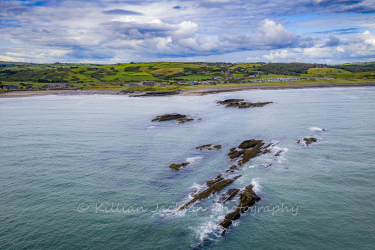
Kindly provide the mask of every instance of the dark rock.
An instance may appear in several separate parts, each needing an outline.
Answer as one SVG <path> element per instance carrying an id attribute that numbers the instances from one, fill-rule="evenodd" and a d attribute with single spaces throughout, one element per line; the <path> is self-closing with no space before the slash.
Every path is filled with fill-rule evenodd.
<path id="1" fill-rule="evenodd" d="M 180 91 L 161 92 L 156 92 L 153 91 L 149 92 L 143 93 L 136 95 L 130 95 L 130 97 L 139 97 L 156 96 L 162 96 L 171 95 L 175 95 L 180 93 Z"/>
<path id="2" fill-rule="evenodd" d="M 190 164 L 190 162 L 185 162 L 187 163 L 175 164 L 171 164 L 169 167 L 173 169 L 178 170 L 182 167 L 186 166 Z"/>
<path id="3" fill-rule="evenodd" d="M 254 204 L 260 200 L 260 196 L 259 198 L 252 189 L 254 185 L 250 185 L 246 187 L 244 191 L 240 193 L 240 202 L 235 211 L 232 212 L 226 215 L 224 220 L 219 224 L 225 228 L 228 228 L 232 223 L 234 221 L 240 218 L 241 214 L 247 212 L 250 206 L 254 205 Z M 222 232 L 225 233 L 225 232 L 226 231 Z"/>
<path id="4" fill-rule="evenodd" d="M 235 148 L 231 148 L 228 154 L 228 155 L 232 161 L 235 160 L 239 160 L 237 164 L 241 166 L 257 156 L 270 152 L 269 151 L 268 147 L 272 144 L 270 144 L 265 147 L 263 147 L 264 143 L 263 144 L 263 140 L 259 140 L 251 139 L 252 140 L 247 140 L 242 142 L 238 147 L 239 148 L 243 150 L 238 150 Z"/>
<path id="5" fill-rule="evenodd" d="M 241 175 L 239 175 L 231 179 L 223 179 L 219 181 L 215 181 L 206 189 L 199 193 L 191 200 L 179 208 L 179 211 L 183 210 L 189 206 L 190 205 L 195 203 L 196 202 L 207 198 L 213 194 L 219 192 L 227 186 L 231 184 L 237 179 L 241 177 Z M 222 178 L 220 174 L 219 176 L 216 177 L 215 180 L 218 179 Z"/>
<path id="6" fill-rule="evenodd" d="M 317 138 L 313 137 L 308 137 L 310 138 L 304 138 L 301 140 L 297 140 L 297 143 L 300 144 L 307 146 L 308 146 L 314 142 L 317 142 L 318 141 Z"/>
<path id="7" fill-rule="evenodd" d="M 218 202 L 219 203 L 223 204 L 228 201 L 235 197 L 240 190 L 241 189 L 229 189 L 228 191 L 223 194 L 219 197 Z"/>
<path id="8" fill-rule="evenodd" d="M 229 173 L 233 173 L 237 171 L 238 170 L 240 169 L 235 165 L 232 165 L 227 171 L 226 169 L 226 173 L 231 172 Z"/>
<path id="9" fill-rule="evenodd" d="M 224 179 L 220 173 L 215 179 L 207 181 L 206 182 L 207 187 L 209 187 L 218 182 L 222 180 L 224 180 Z"/>
<path id="10" fill-rule="evenodd" d="M 225 105 L 225 107 L 242 108 L 258 107 L 262 107 L 265 105 L 272 103 L 273 102 L 262 102 L 254 103 L 248 102 L 243 99 L 229 99 L 222 101 L 218 101 L 217 103 L 221 105 Z"/>
<path id="11" fill-rule="evenodd" d="M 208 144 L 204 145 L 196 147 L 196 149 L 198 149 L 202 150 L 211 146 L 213 144 Z"/>
<path id="12" fill-rule="evenodd" d="M 207 144 L 205 145 L 204 145 L 196 147 L 196 149 L 207 151 L 209 150 L 210 151 L 216 149 L 221 149 L 222 145 L 218 145 L 212 146 L 212 144 Z"/>
<path id="13" fill-rule="evenodd" d="M 157 121 L 161 122 L 166 121 L 176 120 L 178 123 L 179 124 L 195 120 L 191 118 L 190 118 L 186 115 L 174 113 L 170 114 L 167 114 L 159 116 L 158 116 L 152 120 L 152 122 Z"/>

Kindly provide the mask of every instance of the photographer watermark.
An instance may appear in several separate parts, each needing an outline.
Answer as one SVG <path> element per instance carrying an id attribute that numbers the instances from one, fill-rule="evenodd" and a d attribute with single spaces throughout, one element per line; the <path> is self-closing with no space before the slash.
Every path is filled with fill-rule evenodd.
<path id="1" fill-rule="evenodd" d="M 92 204 L 84 203 L 80 203 L 77 208 L 77 212 L 93 212 L 99 214 L 117 213 L 121 214 L 136 213 L 176 213 L 180 207 L 177 204 L 168 206 L 156 204 L 154 207 L 150 208 L 142 206 L 130 206 L 125 203 L 119 202 L 97 202 Z M 185 212 L 205 212 L 210 209 L 210 211 L 215 212 L 222 212 L 229 213 L 234 211 L 237 209 L 241 209 L 245 213 L 255 216 L 256 214 L 267 213 L 271 214 L 273 216 L 277 214 L 289 214 L 293 216 L 297 216 L 299 207 L 297 206 L 293 206 L 282 203 L 279 205 L 266 205 L 268 206 L 252 205 L 254 206 L 240 208 L 236 206 L 228 207 L 220 205 L 213 207 L 208 208 L 204 208 L 200 206 L 192 206 L 187 208 L 182 211 Z"/>

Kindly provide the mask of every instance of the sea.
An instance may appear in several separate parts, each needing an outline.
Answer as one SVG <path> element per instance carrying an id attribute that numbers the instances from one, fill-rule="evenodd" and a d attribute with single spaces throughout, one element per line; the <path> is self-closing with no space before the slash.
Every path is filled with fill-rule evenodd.
<path id="1" fill-rule="evenodd" d="M 360 87 L 355 88 L 334 88 L 242 91 L 196 96 L 132 97 L 121 95 L 68 95 L 13 98 L 0 98 L 0 249 L 265 249 L 375 249 L 375 87 Z M 193 190 L 205 190 L 205 182 L 224 172 L 233 164 L 227 154 L 230 149 L 249 139 L 257 139 L 275 145 L 271 152 L 252 159 L 235 174 L 243 176 L 221 191 L 179 213 L 178 208 L 191 199 Z M 224 204 L 217 203 L 219 196 L 230 188 L 242 189 L 251 184 L 261 200 L 234 222 L 226 234 L 222 236 L 219 224 L 239 203 L 238 197 Z M 237 98 L 255 102 L 274 102 L 262 107 L 238 109 L 218 105 L 216 101 Z M 172 121 L 151 122 L 157 116 L 172 113 L 187 114 L 195 120 L 181 124 Z M 195 148 L 204 144 L 222 145 L 221 149 L 203 151 Z M 318 141 L 308 146 L 297 143 L 297 140 L 314 136 Z M 169 168 L 170 163 L 191 162 L 179 170 Z M 276 159 L 275 152 L 282 152 Z"/>

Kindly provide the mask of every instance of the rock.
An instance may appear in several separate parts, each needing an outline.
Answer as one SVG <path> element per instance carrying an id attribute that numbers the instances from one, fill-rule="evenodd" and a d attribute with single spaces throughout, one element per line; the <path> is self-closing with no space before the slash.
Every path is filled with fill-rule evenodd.
<path id="1" fill-rule="evenodd" d="M 231 184 L 237 179 L 241 177 L 243 175 L 239 175 L 231 179 L 221 179 L 221 174 L 214 179 L 214 180 L 208 187 L 208 188 L 199 193 L 191 200 L 179 208 L 179 211 L 181 211 L 188 207 L 190 205 L 195 203 L 196 202 L 207 198 L 213 194 L 219 192 L 227 186 Z M 217 180 L 219 181 L 214 181 Z"/>
<path id="2" fill-rule="evenodd" d="M 259 140 L 251 139 L 252 140 L 247 140 L 242 142 L 238 147 L 238 148 L 243 150 L 238 150 L 235 148 L 231 148 L 228 154 L 227 154 L 233 162 L 233 160 L 239 160 L 238 165 L 242 166 L 253 158 L 262 154 L 268 153 L 270 150 L 267 148 L 273 144 L 269 144 L 265 147 L 263 147 L 264 143 L 263 144 L 263 140 Z"/>
<path id="3" fill-rule="evenodd" d="M 228 191 L 223 194 L 219 197 L 218 202 L 219 203 L 223 204 L 228 201 L 235 197 L 240 190 L 241 189 L 229 189 Z"/>
<path id="4" fill-rule="evenodd" d="M 309 146 L 311 143 L 319 141 L 316 139 L 318 138 L 312 137 L 308 137 L 310 138 L 304 138 L 301 140 L 299 140 L 295 141 L 299 144 L 301 144 L 305 146 Z"/>
<path id="5" fill-rule="evenodd" d="M 217 103 L 221 105 L 225 105 L 225 107 L 242 108 L 258 107 L 262 107 L 265 105 L 272 103 L 273 102 L 262 102 L 254 103 L 248 102 L 243 99 L 226 99 L 228 100 L 221 101 L 217 101 Z"/>
<path id="6" fill-rule="evenodd" d="M 281 155 L 280 154 L 285 150 L 280 150 L 273 156 L 277 157 Z"/>
<path id="7" fill-rule="evenodd" d="M 167 114 L 159 116 L 158 116 L 152 120 L 152 122 L 157 121 L 161 122 L 166 121 L 176 120 L 178 123 L 179 124 L 195 120 L 191 118 L 190 118 L 186 115 L 174 113 L 170 114 Z"/>
<path id="8" fill-rule="evenodd" d="M 205 145 L 204 145 L 196 147 L 196 149 L 202 150 L 211 146 L 213 144 L 207 144 Z"/>
<path id="9" fill-rule="evenodd" d="M 196 149 L 207 151 L 211 151 L 215 149 L 221 149 L 222 145 L 218 145 L 212 146 L 212 144 L 208 144 L 204 145 L 196 147 Z"/>
<path id="10" fill-rule="evenodd" d="M 217 177 L 216 175 L 216 178 L 212 180 L 206 181 L 206 186 L 209 187 L 218 182 L 222 180 L 224 180 L 224 179 L 220 173 Z"/>
<path id="11" fill-rule="evenodd" d="M 176 164 L 172 164 L 168 166 L 173 169 L 178 170 L 182 167 L 186 166 L 190 164 L 190 162 L 185 162 L 187 163 Z"/>
<path id="12" fill-rule="evenodd" d="M 252 189 L 254 185 L 250 185 L 246 187 L 244 191 L 240 193 L 240 202 L 236 209 L 232 212 L 226 215 L 225 219 L 219 224 L 225 228 L 229 228 L 229 227 L 232 223 L 234 221 L 240 218 L 241 214 L 247 212 L 250 206 L 254 205 L 254 204 L 260 200 L 260 196 L 259 198 Z M 222 232 L 224 233 L 227 231 L 225 230 Z"/>
<path id="13" fill-rule="evenodd" d="M 180 93 L 180 91 L 161 92 L 152 91 L 150 92 L 141 92 L 140 94 L 136 95 L 130 95 L 130 97 L 139 97 L 156 96 L 160 96 L 175 95 Z M 133 90 L 132 94 L 134 92 Z"/>
<path id="14" fill-rule="evenodd" d="M 238 170 L 240 169 L 235 165 L 232 165 L 227 171 L 226 169 L 226 173 L 231 172 L 229 173 L 233 173 L 237 171 Z"/>

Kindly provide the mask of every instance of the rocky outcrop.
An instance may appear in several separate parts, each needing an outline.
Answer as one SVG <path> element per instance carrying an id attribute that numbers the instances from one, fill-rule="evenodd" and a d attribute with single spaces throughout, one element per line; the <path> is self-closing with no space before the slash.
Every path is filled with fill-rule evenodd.
<path id="1" fill-rule="evenodd" d="M 242 108 L 258 107 L 262 107 L 265 105 L 272 103 L 273 102 L 260 102 L 254 103 L 246 101 L 243 99 L 227 99 L 223 101 L 217 101 L 217 104 L 224 105 L 226 106 L 224 107 Z"/>
<path id="2" fill-rule="evenodd" d="M 190 118 L 186 115 L 174 113 L 170 114 L 167 114 L 159 116 L 158 116 L 152 120 L 152 122 L 157 121 L 161 122 L 166 121 L 170 121 L 174 120 L 178 122 L 178 124 L 179 124 L 195 120 L 191 118 Z"/>
<path id="3" fill-rule="evenodd" d="M 268 146 L 263 147 L 264 145 L 263 140 L 259 140 L 251 139 L 252 140 L 247 140 L 242 142 L 237 148 L 231 148 L 228 154 L 226 154 L 230 157 L 231 161 L 238 160 L 238 165 L 242 166 L 253 158 L 254 158 L 262 154 L 268 153 L 270 150 L 267 148 L 272 144 L 266 145 Z"/>
<path id="4" fill-rule="evenodd" d="M 149 92 L 139 92 L 141 91 L 137 92 L 140 93 L 135 95 L 130 95 L 130 97 L 140 97 L 157 96 L 164 96 L 180 94 L 180 91 L 160 92 L 153 91 Z M 127 92 L 130 93 L 136 93 L 133 91 L 134 92 L 129 91 Z M 125 90 L 124 92 L 126 92 Z"/>
<path id="5" fill-rule="evenodd" d="M 195 194 L 194 198 L 189 201 L 179 208 L 179 211 L 181 211 L 188 207 L 188 206 L 193 204 L 198 201 L 205 199 L 214 194 L 219 192 L 225 188 L 227 186 L 231 184 L 237 179 L 241 177 L 241 175 L 239 175 L 231 179 L 225 179 L 220 175 L 213 180 L 209 181 L 206 182 L 207 186 L 207 188 L 199 193 Z"/>
<path id="6" fill-rule="evenodd" d="M 299 144 L 303 144 L 301 145 L 307 146 L 311 145 L 313 142 L 317 142 L 318 141 L 317 138 L 313 137 L 308 137 L 310 138 L 304 138 L 301 140 L 299 140 L 295 141 Z"/>
<path id="7" fill-rule="evenodd" d="M 232 165 L 229 169 L 224 172 L 229 173 L 233 173 L 239 170 L 238 166 L 234 165 Z"/>
<path id="8" fill-rule="evenodd" d="M 261 199 L 257 196 L 253 190 L 253 185 L 246 186 L 244 191 L 240 193 L 239 198 L 240 196 L 240 202 L 236 209 L 232 212 L 226 215 L 224 220 L 220 223 L 221 226 L 225 228 L 225 229 L 222 234 L 226 234 L 226 228 L 227 230 L 232 223 L 232 222 L 240 218 L 241 214 L 242 214 L 248 211 L 249 207 L 253 205 Z"/>
<path id="9" fill-rule="evenodd" d="M 204 145 L 196 147 L 196 149 L 202 150 L 205 151 L 217 149 L 221 149 L 222 145 L 218 145 L 212 146 L 212 144 L 208 144 Z"/>
<path id="10" fill-rule="evenodd" d="M 190 162 L 186 162 L 186 163 L 177 164 L 173 164 L 169 165 L 169 168 L 173 169 L 178 170 L 182 167 L 186 166 L 190 164 Z"/>
<path id="11" fill-rule="evenodd" d="M 229 190 L 220 196 L 218 200 L 218 203 L 223 204 L 228 201 L 235 197 L 240 190 L 241 189 L 229 189 Z"/>

